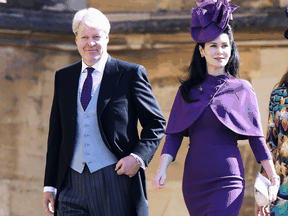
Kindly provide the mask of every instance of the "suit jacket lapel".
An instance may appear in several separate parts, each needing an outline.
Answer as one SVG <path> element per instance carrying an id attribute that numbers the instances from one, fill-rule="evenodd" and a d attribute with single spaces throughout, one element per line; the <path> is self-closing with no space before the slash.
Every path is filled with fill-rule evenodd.
<path id="1" fill-rule="evenodd" d="M 72 69 L 68 79 L 67 80 L 69 79 L 69 85 L 68 87 L 70 88 L 69 92 L 71 92 L 71 97 L 67 100 L 65 100 L 69 103 L 68 107 L 70 107 L 70 113 L 72 118 L 75 123 L 75 131 L 76 131 L 77 110 L 77 105 L 78 89 L 80 73 L 81 73 L 82 62 L 81 61 L 77 63 L 76 63 L 74 67 Z"/>
<path id="2" fill-rule="evenodd" d="M 101 83 L 97 106 L 97 112 L 99 116 L 101 115 L 107 104 L 110 100 L 116 88 L 120 78 L 122 71 L 119 71 L 116 60 L 109 55 L 108 58 L 104 71 L 104 72 Z"/>

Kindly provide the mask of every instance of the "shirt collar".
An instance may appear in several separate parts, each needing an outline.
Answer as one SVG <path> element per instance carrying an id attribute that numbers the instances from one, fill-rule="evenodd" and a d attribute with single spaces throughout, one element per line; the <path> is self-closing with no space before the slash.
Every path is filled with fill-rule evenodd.
<path id="1" fill-rule="evenodd" d="M 90 67 L 92 67 L 97 71 L 101 73 L 103 73 L 105 68 L 106 63 L 108 59 L 108 53 L 106 52 L 104 52 L 101 57 L 100 60 L 93 65 Z M 82 66 L 81 73 L 85 72 L 85 70 L 88 66 L 89 67 L 83 60 L 82 58 Z"/>

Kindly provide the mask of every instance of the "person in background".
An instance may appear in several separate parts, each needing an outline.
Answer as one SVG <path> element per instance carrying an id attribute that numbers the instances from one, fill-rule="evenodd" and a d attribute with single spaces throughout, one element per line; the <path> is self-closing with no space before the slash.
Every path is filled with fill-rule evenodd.
<path id="1" fill-rule="evenodd" d="M 178 91 L 171 111 L 166 133 L 166 140 L 163 148 L 157 173 L 151 184 L 157 189 L 165 186 L 166 170 L 170 163 L 175 159 L 184 136 L 189 136 L 190 143 L 184 167 L 182 190 L 186 205 L 191 216 L 238 216 L 243 201 L 245 184 L 244 170 L 240 152 L 237 146 L 237 140 L 248 139 L 257 161 L 261 163 L 272 182 L 269 198 L 273 202 L 276 198 L 279 182 L 274 168 L 270 153 L 266 145 L 261 126 L 258 104 L 254 90 L 249 82 L 238 78 L 239 64 L 239 57 L 231 28 L 228 23 L 232 16 L 232 12 L 238 7 L 230 4 L 229 0 L 205 0 L 201 2 L 197 2 L 198 8 L 192 8 L 191 36 L 197 42 L 189 69 L 187 79 L 183 81 Z"/>
<path id="2" fill-rule="evenodd" d="M 75 15 L 73 21 L 73 31 L 75 35 L 75 41 L 82 60 L 57 71 L 55 77 L 55 84 L 54 95 L 51 113 L 44 183 L 44 196 L 43 203 L 47 213 L 62 216 L 148 216 L 148 209 L 145 174 L 145 170 L 157 149 L 164 134 L 166 123 L 161 110 L 153 94 L 148 80 L 146 71 L 143 66 L 118 60 L 110 56 L 107 52 L 107 46 L 109 39 L 110 23 L 106 16 L 97 9 L 90 8 L 78 11 Z M 141 137 L 138 136 L 137 124 L 139 119 L 142 128 Z M 53 209 L 48 209 L 50 204 Z"/>
<path id="3" fill-rule="evenodd" d="M 288 202 L 287 204 L 288 196 L 288 165 L 288 111 L 288 70 L 283 76 L 280 81 L 275 87 L 271 95 L 269 105 L 269 109 L 268 126 L 266 138 L 266 144 L 271 152 L 275 166 L 276 172 L 279 177 L 280 175 L 280 186 L 278 194 L 276 201 L 272 202 L 270 206 L 263 206 L 261 207 L 256 204 L 256 215 L 262 216 L 269 215 L 269 209 L 271 216 L 279 216 L 288 215 Z M 261 174 L 267 177 L 267 173 L 265 171 L 262 166 L 261 170 Z"/>

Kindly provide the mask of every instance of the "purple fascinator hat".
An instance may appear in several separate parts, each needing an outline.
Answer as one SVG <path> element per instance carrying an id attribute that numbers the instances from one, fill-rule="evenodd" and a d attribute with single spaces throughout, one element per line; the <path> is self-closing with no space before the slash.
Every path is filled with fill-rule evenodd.
<path id="1" fill-rule="evenodd" d="M 230 0 L 203 0 L 200 2 L 196 2 L 198 8 L 192 8 L 191 13 L 192 11 L 192 19 L 190 32 L 193 39 L 194 40 L 199 43 L 205 43 L 211 41 L 219 36 L 226 28 L 228 24 L 229 20 L 232 20 L 232 15 L 233 11 L 239 7 L 236 5 L 230 5 Z"/>

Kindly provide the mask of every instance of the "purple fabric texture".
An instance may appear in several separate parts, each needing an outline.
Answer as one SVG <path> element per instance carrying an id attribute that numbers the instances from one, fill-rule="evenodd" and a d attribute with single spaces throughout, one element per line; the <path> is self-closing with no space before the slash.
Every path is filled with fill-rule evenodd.
<path id="1" fill-rule="evenodd" d="M 249 139 L 249 143 L 255 157 L 258 163 L 263 160 L 272 159 L 272 157 L 270 153 L 268 148 L 266 146 L 265 138 L 256 136 L 251 136 L 247 139 Z M 173 157 L 173 161 L 177 159 L 176 158 L 177 154 L 182 142 L 183 138 L 184 137 L 180 134 L 168 134 L 166 137 L 165 141 L 165 145 L 163 147 L 161 154 L 168 154 L 172 156 Z"/>
<path id="2" fill-rule="evenodd" d="M 244 168 L 237 142 L 241 138 L 249 139 L 249 143 L 258 162 L 267 159 L 271 159 L 271 155 L 267 147 L 263 136 L 257 102 L 254 90 L 248 82 L 243 80 L 228 77 L 227 75 L 213 76 L 208 74 L 206 80 L 195 88 L 191 90 L 189 96 L 193 99 L 199 99 L 199 101 L 192 103 L 187 103 L 183 100 L 179 90 L 176 96 L 171 112 L 166 132 L 166 140 L 161 154 L 170 154 L 175 159 L 182 142 L 183 136 L 189 135 L 190 141 L 184 167 L 182 190 L 186 206 L 189 212 L 190 216 L 209 215 L 218 216 L 238 216 L 244 196 L 245 182 Z"/>
<path id="3" fill-rule="evenodd" d="M 190 139 L 189 149 L 186 158 L 184 167 L 183 182 L 182 186 L 184 199 L 190 216 L 210 215 L 217 216 L 237 216 L 241 206 L 243 198 L 245 185 L 243 164 L 241 158 L 240 152 L 237 146 L 238 135 L 232 131 L 219 121 L 213 112 L 210 107 L 206 107 L 202 114 L 193 124 L 189 129 Z M 172 134 L 168 134 L 166 140 L 163 151 L 165 151 L 166 146 Z M 178 146 L 179 142 L 175 144 L 175 136 L 173 143 Z"/>
<path id="4" fill-rule="evenodd" d="M 204 0 L 201 2 L 196 2 L 198 8 L 192 8 L 191 13 L 192 11 L 192 18 L 190 31 L 192 37 L 196 42 L 201 43 L 205 43 L 211 41 L 216 38 L 224 31 L 228 24 L 229 20 L 231 20 L 233 11 L 239 7 L 236 5 L 230 5 L 230 0 L 218 0 L 215 2 L 212 0 Z"/>
<path id="5" fill-rule="evenodd" d="M 239 135 L 231 130 L 219 121 L 212 109 L 208 105 L 200 116 L 189 128 L 190 143 L 185 162 L 182 187 L 184 199 L 189 212 L 190 216 L 208 215 L 219 216 L 238 216 L 242 204 L 244 193 L 245 184 L 244 169 L 240 152 L 237 145 Z M 270 153 L 266 145 L 263 137 L 249 136 L 249 142 L 256 157 L 257 161 L 271 159 Z M 171 155 L 175 158 L 182 141 L 183 135 L 179 134 L 168 134 L 161 154 L 167 153 Z"/>
<path id="6" fill-rule="evenodd" d="M 94 68 L 90 67 L 87 67 L 87 76 L 84 82 L 81 94 L 81 99 L 80 99 L 82 106 L 84 110 L 85 111 L 91 99 L 91 92 L 93 83 L 92 74 L 93 70 L 94 72 Z"/>
<path id="7" fill-rule="evenodd" d="M 214 76 L 207 74 L 206 80 L 201 84 L 197 86 L 199 88 L 194 88 L 190 90 L 189 96 L 194 99 L 199 99 L 199 101 L 192 103 L 188 103 L 183 100 L 180 93 L 180 89 L 178 90 L 170 115 L 166 131 L 166 134 L 180 133 L 183 132 L 187 137 L 187 130 L 200 116 L 208 105 L 209 105 L 219 121 L 236 133 L 240 135 L 238 139 L 246 139 L 250 136 L 263 136 L 263 134 L 259 110 L 255 92 L 249 82 L 241 79 L 231 78 L 226 75 Z M 203 93 L 199 89 L 203 88 Z"/>

